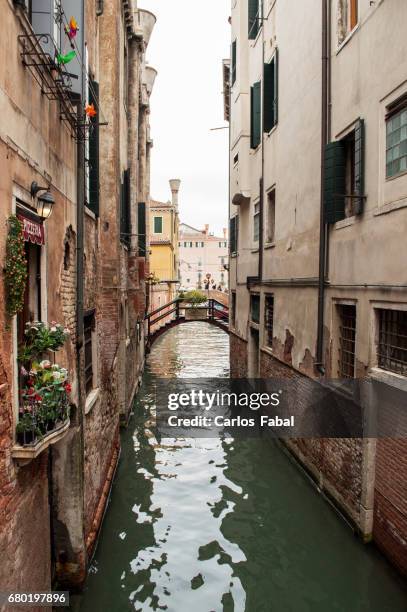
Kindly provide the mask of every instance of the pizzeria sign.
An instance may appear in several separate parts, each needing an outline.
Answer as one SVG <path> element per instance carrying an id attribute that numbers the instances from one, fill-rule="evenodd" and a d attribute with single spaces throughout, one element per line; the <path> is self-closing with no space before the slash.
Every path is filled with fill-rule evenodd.
<path id="1" fill-rule="evenodd" d="M 45 237 L 44 228 L 43 224 L 33 220 L 19 213 L 17 216 L 21 222 L 23 226 L 23 234 L 25 242 L 30 242 L 34 244 L 41 245 L 45 245 Z"/>

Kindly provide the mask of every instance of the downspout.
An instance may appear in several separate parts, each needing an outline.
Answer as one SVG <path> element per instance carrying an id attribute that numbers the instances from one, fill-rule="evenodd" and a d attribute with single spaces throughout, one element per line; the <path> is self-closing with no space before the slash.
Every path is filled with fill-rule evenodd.
<path id="1" fill-rule="evenodd" d="M 328 6 L 329 0 L 322 0 L 322 78 L 321 117 L 321 174 L 320 197 L 320 221 L 319 244 L 319 265 L 318 288 L 317 342 L 316 361 L 315 365 L 318 371 L 322 376 L 325 374 L 324 357 L 324 323 L 325 289 L 326 261 L 327 253 L 327 226 L 325 220 L 324 197 L 325 163 L 325 148 L 328 141 L 328 69 L 329 65 L 328 48 Z"/>
<path id="2" fill-rule="evenodd" d="M 84 249 L 84 183 L 85 145 L 83 140 L 79 139 L 77 145 L 77 237 L 76 260 L 77 272 L 76 325 L 77 366 L 78 384 L 78 405 L 82 407 L 82 396 L 81 355 L 83 344 L 84 322 Z M 79 126 L 83 121 L 83 113 L 81 97 L 77 106 L 77 118 Z"/>
<path id="3" fill-rule="evenodd" d="M 262 110 L 261 115 L 262 119 L 261 123 L 262 141 L 261 177 L 259 183 L 260 200 L 259 201 L 259 248 L 258 271 L 258 281 L 260 285 L 263 277 L 263 253 L 264 239 L 263 235 L 264 221 L 264 181 L 265 159 L 265 154 L 264 147 L 265 143 L 264 130 L 264 95 L 265 73 L 264 67 L 265 63 L 265 42 L 264 31 L 265 25 L 263 17 L 263 4 L 261 1 L 260 6 L 262 25 L 262 76 L 261 99 L 261 108 Z"/>

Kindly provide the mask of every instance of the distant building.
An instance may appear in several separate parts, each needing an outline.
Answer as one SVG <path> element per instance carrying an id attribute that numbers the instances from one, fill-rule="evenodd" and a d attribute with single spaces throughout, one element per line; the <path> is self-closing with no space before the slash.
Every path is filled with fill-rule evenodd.
<path id="1" fill-rule="evenodd" d="M 178 204 L 178 196 L 180 185 L 180 179 L 171 179 L 170 184 L 172 195 L 172 201 L 162 202 L 150 200 L 150 228 L 149 232 L 150 240 L 150 311 L 154 310 L 175 298 L 179 284 L 178 271 L 178 235 L 179 227 Z"/>
<path id="2" fill-rule="evenodd" d="M 200 230 L 181 222 L 179 234 L 179 276 L 182 288 L 204 288 L 210 274 L 210 287 L 216 284 L 216 288 L 221 287 L 225 291 L 228 287 L 228 275 L 225 267 L 228 261 L 228 247 L 227 230 L 224 228 L 222 237 L 216 236 L 209 232 L 209 225 L 205 225 L 205 230 Z"/>

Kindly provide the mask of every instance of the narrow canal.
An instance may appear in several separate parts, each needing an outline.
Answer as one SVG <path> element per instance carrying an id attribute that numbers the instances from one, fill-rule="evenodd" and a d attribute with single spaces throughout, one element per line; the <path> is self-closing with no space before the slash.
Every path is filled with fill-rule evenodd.
<path id="1" fill-rule="evenodd" d="M 83 596 L 75 603 L 75 609 L 84 612 L 114 612 L 160 610 L 171 612 L 378 612 L 407 610 L 406 592 L 396 574 L 374 549 L 361 544 L 276 444 L 260 439 L 237 440 L 191 439 L 158 446 L 150 436 L 148 426 L 154 404 L 152 389 L 155 379 L 165 377 L 228 377 L 228 337 L 224 332 L 205 323 L 192 323 L 171 330 L 157 341 L 148 360 L 141 391 L 134 405 L 134 416 L 122 439 L 122 455 L 97 550 Z"/>

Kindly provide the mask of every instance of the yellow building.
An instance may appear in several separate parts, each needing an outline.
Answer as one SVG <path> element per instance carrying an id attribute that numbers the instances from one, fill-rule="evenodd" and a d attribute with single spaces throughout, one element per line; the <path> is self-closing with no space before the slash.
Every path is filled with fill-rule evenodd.
<path id="1" fill-rule="evenodd" d="M 172 200 L 167 202 L 150 201 L 149 237 L 150 241 L 150 275 L 155 282 L 151 284 L 150 311 L 155 309 L 172 300 L 176 297 L 179 281 L 178 275 L 179 259 L 178 247 L 179 231 L 178 196 L 180 185 L 180 179 L 171 179 L 170 184 L 172 195 Z"/>

